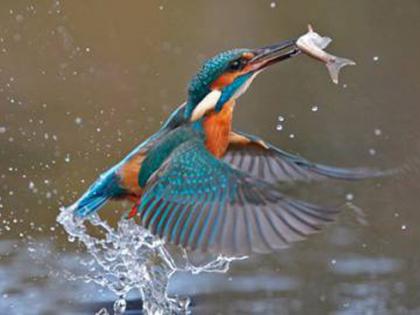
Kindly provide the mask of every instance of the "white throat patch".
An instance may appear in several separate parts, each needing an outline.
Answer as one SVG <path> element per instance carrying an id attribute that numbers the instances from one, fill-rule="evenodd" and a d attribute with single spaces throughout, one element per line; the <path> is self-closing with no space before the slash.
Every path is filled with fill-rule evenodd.
<path id="1" fill-rule="evenodd" d="M 195 107 L 191 116 L 191 121 L 195 121 L 201 118 L 209 111 L 215 108 L 216 105 L 221 96 L 221 91 L 217 90 L 213 90 L 203 98 L 201 102 Z"/>

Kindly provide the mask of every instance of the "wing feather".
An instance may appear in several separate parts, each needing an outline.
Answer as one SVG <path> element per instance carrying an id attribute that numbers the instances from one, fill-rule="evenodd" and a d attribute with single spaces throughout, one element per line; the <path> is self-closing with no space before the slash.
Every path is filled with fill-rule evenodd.
<path id="1" fill-rule="evenodd" d="M 286 197 L 273 185 L 255 178 L 232 167 L 223 161 L 217 159 L 208 152 L 201 140 L 192 139 L 179 146 L 164 163 L 149 179 L 144 190 L 144 194 L 138 207 L 141 223 L 153 233 L 164 238 L 167 242 L 191 249 L 197 249 L 232 255 L 246 255 L 252 252 L 265 253 L 288 246 L 292 242 L 301 240 L 320 230 L 322 226 L 334 218 L 337 212 Z M 241 157 L 243 164 L 247 169 L 256 164 L 264 177 L 275 171 L 264 160 L 254 161 L 248 157 Z M 237 159 L 233 155 L 232 160 Z"/>
<path id="2" fill-rule="evenodd" d="M 383 172 L 371 169 L 363 168 L 342 168 L 313 163 L 301 157 L 286 152 L 268 143 L 264 142 L 257 137 L 235 131 L 231 138 L 237 140 L 230 142 L 228 149 L 223 158 L 225 162 L 233 166 L 239 170 L 246 172 L 263 180 L 273 183 L 284 181 L 306 181 L 327 179 L 356 180 L 387 175 L 391 172 Z"/>

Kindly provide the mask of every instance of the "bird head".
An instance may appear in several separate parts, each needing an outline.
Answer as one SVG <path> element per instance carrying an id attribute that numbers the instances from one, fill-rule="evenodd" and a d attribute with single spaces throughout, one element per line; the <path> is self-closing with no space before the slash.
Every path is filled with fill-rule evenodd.
<path id="1" fill-rule="evenodd" d="M 237 99 L 247 90 L 255 77 L 265 69 L 274 64 L 287 59 L 299 53 L 298 49 L 295 45 L 296 40 L 287 40 L 278 44 L 256 49 L 235 49 L 223 52 L 205 61 L 198 73 L 193 78 L 190 83 L 188 91 L 188 97 L 184 113 L 185 118 L 194 121 L 199 119 L 205 115 L 208 111 L 220 111 L 228 101 Z"/>

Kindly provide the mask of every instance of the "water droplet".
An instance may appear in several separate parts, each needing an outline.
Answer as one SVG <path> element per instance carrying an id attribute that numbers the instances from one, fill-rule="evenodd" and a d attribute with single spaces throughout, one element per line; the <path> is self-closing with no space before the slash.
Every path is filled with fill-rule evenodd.
<path id="1" fill-rule="evenodd" d="M 315 105 L 311 107 L 312 112 L 317 112 L 319 109 L 319 107 Z"/>
<path id="2" fill-rule="evenodd" d="M 407 226 L 406 225 L 402 225 L 401 228 L 402 230 L 406 230 L 407 228 Z"/>
<path id="3" fill-rule="evenodd" d="M 75 121 L 76 124 L 80 125 L 83 121 L 81 117 L 76 117 L 74 121 Z"/>
<path id="4" fill-rule="evenodd" d="M 291 139 L 295 138 L 295 135 L 293 133 L 289 135 L 289 139 L 290 137 Z"/>
<path id="5" fill-rule="evenodd" d="M 283 126 L 280 124 L 279 123 L 276 127 L 276 130 L 279 131 L 283 130 Z"/>
<path id="6" fill-rule="evenodd" d="M 380 136 L 382 133 L 381 129 L 378 129 L 378 128 L 374 130 L 374 134 L 377 136 Z"/>
<path id="7" fill-rule="evenodd" d="M 370 148 L 369 150 L 369 154 L 372 155 L 372 156 L 376 154 L 376 150 L 374 148 Z"/>
<path id="8" fill-rule="evenodd" d="M 277 6 L 276 1 L 275 3 L 274 1 L 270 3 L 270 7 L 273 8 L 275 8 Z"/>
<path id="9" fill-rule="evenodd" d="M 352 201 L 354 199 L 354 195 L 352 193 L 348 193 L 347 195 L 346 193 L 346 200 L 348 201 Z"/>
<path id="10" fill-rule="evenodd" d="M 376 62 L 379 61 L 379 56 L 375 56 L 371 59 L 374 59 L 372 60 Z"/>
<path id="11" fill-rule="evenodd" d="M 278 121 L 281 122 L 285 121 L 285 118 L 284 117 L 280 115 L 279 117 L 278 115 Z"/>
<path id="12" fill-rule="evenodd" d="M 66 163 L 67 161 L 67 163 L 70 162 L 70 156 L 71 155 L 67 154 L 64 159 Z"/>
<path id="13" fill-rule="evenodd" d="M 6 131 L 6 127 L 2 126 L 0 126 L 0 134 L 4 134 Z"/>
<path id="14" fill-rule="evenodd" d="M 21 23 L 24 19 L 23 15 L 19 14 L 17 14 L 15 18 L 18 23 Z"/>
<path id="15" fill-rule="evenodd" d="M 113 314 L 117 315 L 122 314 L 125 312 L 127 305 L 126 300 L 122 297 L 118 299 L 114 302 L 113 308 L 115 313 Z"/>
<path id="16" fill-rule="evenodd" d="M 166 289 L 169 278 L 178 267 L 174 265 L 174 258 L 163 248 L 163 242 L 152 235 L 141 226 L 132 221 L 126 220 L 121 220 L 115 229 L 96 215 L 89 218 L 90 223 L 104 231 L 105 238 L 95 236 L 89 232 L 90 230 L 83 219 L 73 215 L 74 207 L 62 208 L 57 220 L 69 235 L 69 242 L 77 241 L 85 245 L 90 258 L 84 259 L 80 262 L 89 270 L 84 278 L 88 282 L 93 281 L 103 287 L 112 290 L 119 298 L 114 305 L 114 314 L 122 314 L 127 306 L 123 297 L 128 292 L 134 289 L 144 291 L 143 306 L 145 314 L 172 314 L 174 309 L 188 307 L 186 301 L 178 298 L 168 298 Z M 226 272 L 231 262 L 237 259 L 233 257 L 220 257 L 205 264 L 197 265 L 190 264 L 189 257 L 185 256 L 181 265 L 194 274 L 205 272 Z M 159 261 L 159 268 L 149 268 L 155 261 Z M 108 313 L 99 313 L 103 315 Z"/>
<path id="17" fill-rule="evenodd" d="M 97 313 L 96 311 L 95 315 L 110 315 L 106 308 L 104 308 L 100 309 Z"/>
<path id="18" fill-rule="evenodd" d="M 182 313 L 191 313 L 187 311 L 191 303 L 191 299 L 188 297 L 182 297 L 184 298 L 179 298 L 178 303 L 179 307 L 182 311 Z"/>

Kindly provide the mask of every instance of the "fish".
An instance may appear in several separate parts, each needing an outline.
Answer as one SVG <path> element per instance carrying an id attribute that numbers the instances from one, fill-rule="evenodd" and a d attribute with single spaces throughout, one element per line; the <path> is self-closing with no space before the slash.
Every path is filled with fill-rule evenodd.
<path id="1" fill-rule="evenodd" d="M 356 65 L 356 62 L 350 59 L 339 57 L 331 54 L 323 50 L 332 42 L 331 38 L 322 36 L 314 31 L 311 25 L 308 25 L 308 32 L 297 39 L 296 45 L 301 51 L 309 56 L 322 62 L 326 65 L 327 68 L 332 81 L 337 85 L 339 81 L 339 73 L 342 68 L 349 65 Z"/>

